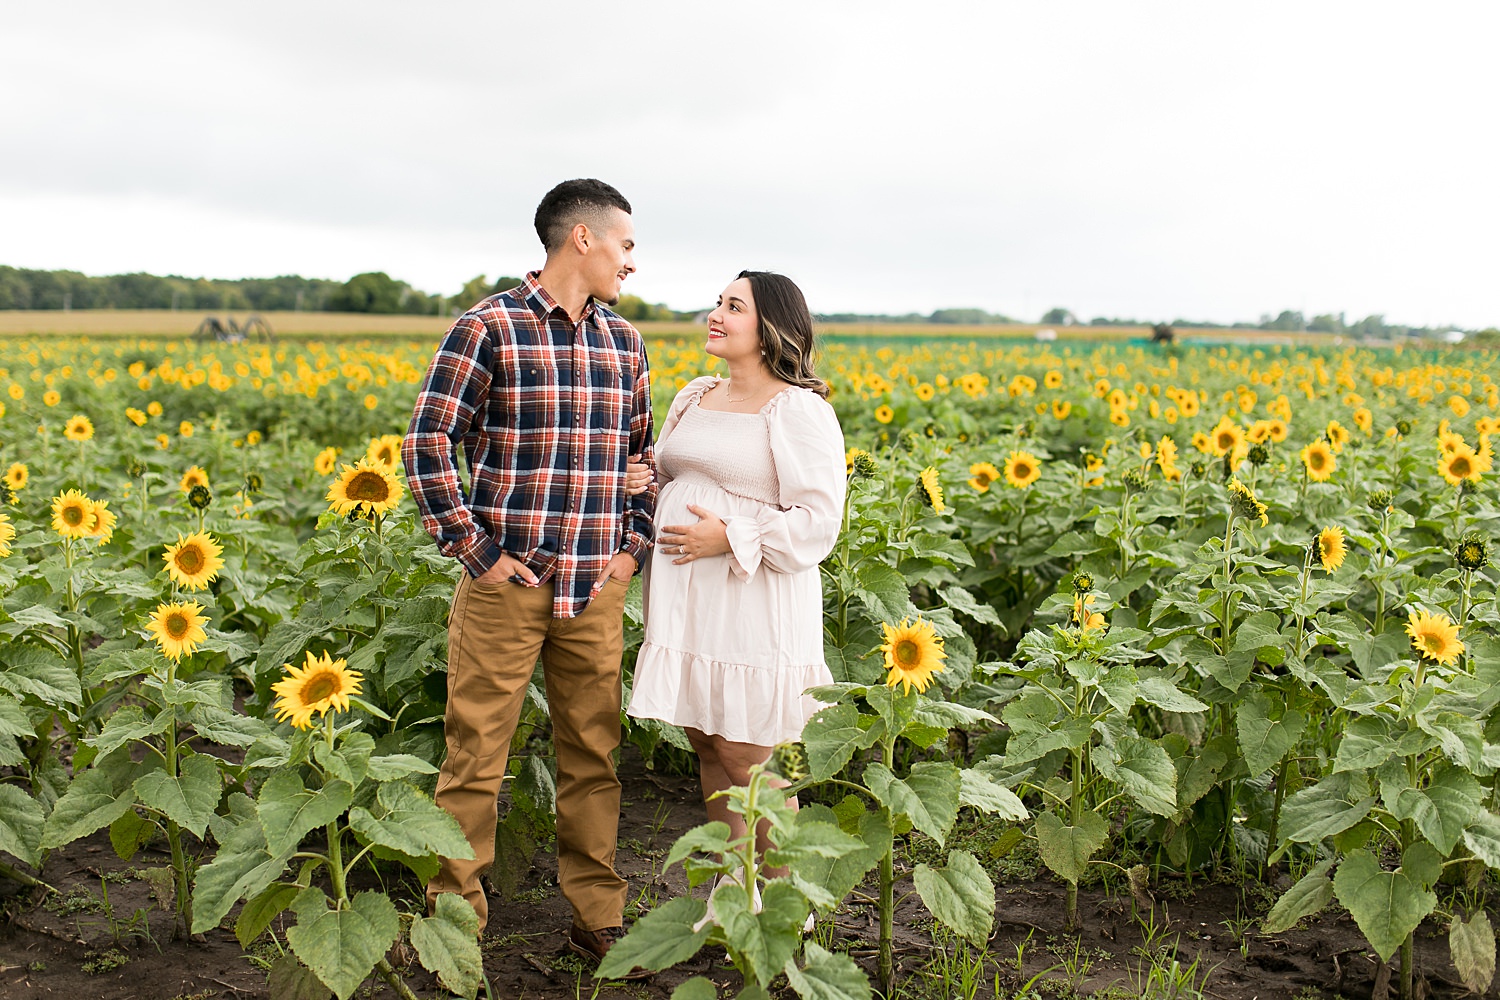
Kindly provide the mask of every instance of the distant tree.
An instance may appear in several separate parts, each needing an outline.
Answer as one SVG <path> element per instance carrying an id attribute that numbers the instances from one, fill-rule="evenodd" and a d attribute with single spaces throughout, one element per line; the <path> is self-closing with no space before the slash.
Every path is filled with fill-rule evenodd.
<path id="1" fill-rule="evenodd" d="M 983 309 L 971 308 L 948 308 L 936 310 L 926 318 L 928 322 L 940 324 L 959 324 L 976 325 L 1009 322 L 1005 317 L 989 313 Z"/>
<path id="2" fill-rule="evenodd" d="M 329 299 L 329 310 L 336 311 L 366 313 L 398 313 L 401 308 L 404 286 L 390 277 L 384 272 L 370 272 L 356 275 L 347 282 Z"/>
<path id="3" fill-rule="evenodd" d="M 1292 332 L 1300 332 L 1306 330 L 1307 326 L 1303 315 L 1300 311 L 1284 310 L 1273 319 L 1263 315 L 1260 325 L 1262 329 L 1268 330 Z"/>
<path id="4" fill-rule="evenodd" d="M 511 289 L 517 287 L 523 283 L 523 279 L 509 276 L 501 276 L 491 287 L 488 294 L 497 294 Z"/>
<path id="5" fill-rule="evenodd" d="M 1341 333 L 1346 329 L 1344 313 L 1335 314 L 1323 314 L 1313 317 L 1307 324 L 1307 329 L 1314 332 Z"/>
<path id="6" fill-rule="evenodd" d="M 1078 324 L 1076 316 L 1071 311 L 1057 306 L 1044 314 L 1040 322 L 1045 325 L 1058 325 L 1069 326 Z"/>
<path id="7" fill-rule="evenodd" d="M 1380 337 L 1392 334 L 1395 330 L 1386 325 L 1383 314 L 1373 314 L 1353 324 L 1348 328 L 1350 333 L 1359 337 Z"/>

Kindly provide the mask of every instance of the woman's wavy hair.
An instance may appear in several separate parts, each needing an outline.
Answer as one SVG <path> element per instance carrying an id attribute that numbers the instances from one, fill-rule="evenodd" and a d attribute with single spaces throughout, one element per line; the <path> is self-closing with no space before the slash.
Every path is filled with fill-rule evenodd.
<path id="1" fill-rule="evenodd" d="M 815 374 L 815 337 L 813 320 L 802 291 L 786 276 L 771 272 L 742 270 L 737 277 L 749 280 L 758 318 L 759 334 L 767 366 L 775 376 L 790 385 L 811 389 L 826 399 L 830 387 Z"/>

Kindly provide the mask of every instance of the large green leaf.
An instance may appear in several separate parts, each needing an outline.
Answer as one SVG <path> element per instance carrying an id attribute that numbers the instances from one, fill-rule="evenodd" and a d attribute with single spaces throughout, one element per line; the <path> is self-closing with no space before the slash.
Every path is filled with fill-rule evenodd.
<path id="1" fill-rule="evenodd" d="M 357 835 L 381 846 L 413 856 L 433 854 L 456 859 L 473 859 L 473 850 L 455 819 L 421 791 L 404 782 L 388 782 L 381 785 L 377 794 L 380 816 L 359 806 L 350 811 L 350 825 Z"/>
<path id="2" fill-rule="evenodd" d="M 1340 736 L 1333 769 L 1335 773 L 1359 770 L 1374 770 L 1391 757 L 1394 751 L 1392 736 L 1392 724 L 1380 715 L 1368 715 L 1352 718 Z"/>
<path id="3" fill-rule="evenodd" d="M 1337 900 L 1348 909 L 1362 932 L 1382 962 L 1389 960 L 1401 944 L 1436 907 L 1438 901 L 1435 894 L 1423 888 L 1400 869 L 1392 872 L 1382 870 L 1377 859 L 1368 850 L 1360 849 L 1348 853 L 1341 862 L 1333 880 Z"/>
<path id="4" fill-rule="evenodd" d="M 991 879 L 971 853 L 961 850 L 949 851 L 947 867 L 938 869 L 919 863 L 913 873 L 914 885 L 927 908 L 938 920 L 981 949 L 986 945 L 991 931 L 995 906 L 995 890 Z"/>
<path id="5" fill-rule="evenodd" d="M 46 849 L 61 847 L 112 823 L 135 803 L 135 792 L 131 786 L 137 770 L 127 759 L 96 760 L 94 767 L 76 776 L 45 821 L 40 847 Z M 114 758 L 123 758 L 124 754 L 116 754 Z"/>
<path id="6" fill-rule="evenodd" d="M 1468 849 L 1488 867 L 1494 869 L 1500 869 L 1500 818 L 1488 810 L 1481 808 L 1463 832 L 1463 840 Z"/>
<path id="7" fill-rule="evenodd" d="M 679 984 L 671 993 L 669 1000 L 718 1000 L 718 990 L 712 981 L 698 975 Z"/>
<path id="8" fill-rule="evenodd" d="M 616 978 L 636 967 L 654 970 L 660 970 L 692 957 L 706 941 L 710 932 L 710 924 L 694 931 L 694 926 L 706 914 L 706 902 L 690 896 L 679 896 L 658 907 L 636 921 L 628 933 L 611 947 L 596 971 L 596 978 L 602 980 Z"/>
<path id="9" fill-rule="evenodd" d="M 268 976 L 268 986 L 271 996 L 279 1000 L 328 1000 L 331 995 L 329 988 L 291 953 L 284 953 L 272 963 Z"/>
<path id="10" fill-rule="evenodd" d="M 1365 818 L 1378 799 L 1376 795 L 1365 795 L 1351 802 L 1353 795 L 1367 787 L 1362 775 L 1357 789 L 1350 773 L 1328 776 L 1315 785 L 1298 791 L 1284 801 L 1281 820 L 1284 841 L 1301 843 L 1315 843 L 1348 829 Z"/>
<path id="11" fill-rule="evenodd" d="M 664 868 L 680 862 L 695 853 L 722 854 L 732 851 L 729 825 L 721 821 L 712 821 L 693 828 L 681 835 L 673 844 L 664 863 Z"/>
<path id="12" fill-rule="evenodd" d="M 283 770 L 276 773 L 263 784 L 258 799 L 258 816 L 268 849 L 271 854 L 291 853 L 309 832 L 337 819 L 350 807 L 354 791 L 348 783 L 339 779 L 330 779 L 321 789 L 307 789 L 295 770 Z"/>
<path id="13" fill-rule="evenodd" d="M 218 804 L 222 788 L 220 774 L 215 759 L 206 755 L 196 754 L 181 761 L 178 776 L 172 777 L 163 770 L 152 770 L 141 776 L 134 784 L 134 791 L 141 804 L 161 812 L 181 827 L 201 838 Z"/>
<path id="14" fill-rule="evenodd" d="M 353 898 L 349 909 L 333 910 L 328 908 L 329 898 L 319 889 L 312 887 L 302 891 L 292 905 L 299 921 L 287 929 L 286 938 L 298 958 L 318 975 L 340 1000 L 348 1000 L 387 952 L 399 934 L 400 922 L 396 908 L 384 894 L 373 891 L 361 892 Z"/>
<path id="15" fill-rule="evenodd" d="M 1405 787 L 1388 791 L 1384 780 L 1382 784 L 1382 795 L 1388 808 L 1398 820 L 1414 820 L 1422 835 L 1445 856 L 1451 853 L 1464 829 L 1479 811 L 1483 797 L 1483 789 L 1478 780 L 1467 771 L 1441 761 L 1431 772 L 1431 780 L 1425 788 Z M 1405 768 L 1397 768 L 1404 775 Z"/>
<path id="16" fill-rule="evenodd" d="M 1328 873 L 1333 864 L 1333 859 L 1328 859 L 1317 864 L 1277 900 L 1264 922 L 1263 932 L 1267 934 L 1281 933 L 1293 927 L 1298 920 L 1321 911 L 1333 897 L 1334 887 Z"/>
<path id="17" fill-rule="evenodd" d="M 883 721 L 862 729 L 859 724 L 860 714 L 853 704 L 841 703 L 820 710 L 810 719 L 803 730 L 802 740 L 806 748 L 810 773 L 816 781 L 828 781 L 846 766 L 855 752 L 873 745 L 884 731 Z"/>
<path id="18" fill-rule="evenodd" d="M 784 968 L 789 984 L 803 1000 L 870 1000 L 872 995 L 868 978 L 856 963 L 846 954 L 829 952 L 810 940 L 804 947 L 805 965 L 800 969 L 790 959 Z M 703 994 L 705 1000 L 715 1000 L 712 993 Z M 679 1000 L 675 991 L 671 1000 Z"/>
<path id="19" fill-rule="evenodd" d="M 716 916 L 727 946 L 733 949 L 750 969 L 751 975 L 745 978 L 762 985 L 769 983 L 792 957 L 802 940 L 802 925 L 809 911 L 806 900 L 794 886 L 785 882 L 773 881 L 765 885 L 760 913 L 751 912 L 746 892 L 720 892 L 715 897 Z M 695 901 L 698 911 L 702 913 L 703 902 Z M 613 958 L 617 943 L 606 958 Z"/>
<path id="20" fill-rule="evenodd" d="M 1039 852 L 1046 866 L 1070 883 L 1076 884 L 1082 877 L 1091 858 L 1103 845 L 1108 835 L 1108 826 L 1104 819 L 1092 812 L 1082 812 L 1076 826 L 1067 826 L 1055 813 L 1043 812 L 1036 816 L 1035 829 Z"/>
<path id="21" fill-rule="evenodd" d="M 1136 694 L 1140 700 L 1163 710 L 1178 713 L 1191 713 L 1207 711 L 1209 706 L 1196 698 L 1180 690 L 1167 677 L 1155 676 L 1141 679 L 1138 684 Z"/>
<path id="22" fill-rule="evenodd" d="M 961 786 L 960 793 L 960 803 L 994 815 L 1001 820 L 1022 821 L 1031 815 L 1021 800 L 1014 792 L 994 781 L 982 772 L 971 768 L 960 771 Z"/>
<path id="23" fill-rule="evenodd" d="M 1455 913 L 1450 929 L 1450 951 L 1453 963 L 1465 985 L 1476 994 L 1484 994 L 1493 982 L 1496 963 L 1496 934 L 1485 911 L 1479 909 L 1467 923 Z"/>
<path id="24" fill-rule="evenodd" d="M 834 899 L 835 905 L 850 893 L 879 861 L 891 843 L 891 830 L 881 811 L 865 811 L 858 818 L 856 828 L 863 846 L 838 858 L 808 857 L 798 864 L 796 874 L 806 881 L 822 886 Z M 820 804 L 810 804 L 799 810 L 796 822 L 838 822 L 838 818 L 831 809 Z M 819 904 L 824 909 L 833 908 Z"/>
<path id="25" fill-rule="evenodd" d="M 1116 757 L 1111 758 L 1101 752 L 1094 758 L 1098 769 L 1104 776 L 1120 784 L 1141 807 L 1156 815 L 1171 816 L 1177 812 L 1176 771 L 1166 750 L 1154 741 L 1134 736 L 1124 736 L 1116 742 Z"/>
<path id="26" fill-rule="evenodd" d="M 766 864 L 775 867 L 789 865 L 795 867 L 800 866 L 802 860 L 811 857 L 836 858 L 863 848 L 865 844 L 861 839 L 844 832 L 836 822 L 801 821 L 800 816 L 789 834 L 781 836 L 781 842 L 766 854 Z"/>
<path id="27" fill-rule="evenodd" d="M 884 764 L 875 763 L 866 768 L 865 781 L 870 790 L 891 812 L 893 817 L 905 815 L 915 828 L 942 844 L 957 817 L 961 785 L 958 767 L 948 762 L 919 762 L 913 766 L 907 780 L 898 779 Z"/>
<path id="28" fill-rule="evenodd" d="M 1296 746 L 1308 724 L 1308 717 L 1302 711 L 1284 710 L 1278 718 L 1272 718 L 1277 707 L 1267 693 L 1261 690 L 1241 703 L 1236 712 L 1236 726 L 1243 755 L 1252 778 L 1258 776 L 1275 765 Z"/>
<path id="29" fill-rule="evenodd" d="M 446 989 L 470 1000 L 475 997 L 483 978 L 482 956 L 478 943 L 479 920 L 477 914 L 461 895 L 454 893 L 443 893 L 437 896 L 433 917 L 415 917 L 410 930 L 410 938 L 424 967 L 437 974 L 439 981 Z"/>
<path id="30" fill-rule="evenodd" d="M 216 926 L 239 899 L 257 896 L 282 873 L 296 845 L 274 855 L 270 853 L 258 818 L 250 814 L 229 830 L 212 862 L 199 869 L 194 880 L 192 933 L 202 933 Z"/>
<path id="31" fill-rule="evenodd" d="M 243 948 L 248 948 L 270 924 L 273 919 L 291 905 L 300 890 L 296 884 L 273 883 L 246 902 L 236 920 L 235 927 L 236 936 Z"/>
<path id="32" fill-rule="evenodd" d="M 13 784 L 0 784 L 0 852 L 8 853 L 35 868 L 40 862 L 40 845 L 45 819 L 41 804 Z"/>

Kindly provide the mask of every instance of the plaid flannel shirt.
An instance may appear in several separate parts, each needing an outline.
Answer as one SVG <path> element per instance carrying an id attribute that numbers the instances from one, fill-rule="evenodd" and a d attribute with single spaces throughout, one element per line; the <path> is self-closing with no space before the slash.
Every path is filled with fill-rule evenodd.
<path id="1" fill-rule="evenodd" d="M 650 380 L 644 343 L 637 329 L 608 309 L 589 303 L 577 325 L 538 282 L 534 271 L 516 288 L 483 300 L 451 325 L 430 362 L 402 450 L 408 481 L 425 526 L 445 555 L 456 558 L 474 578 L 484 574 L 504 552 L 526 563 L 541 581 L 556 580 L 553 616 L 566 619 L 582 612 L 592 599 L 592 587 L 615 552 L 629 552 L 640 566 L 652 541 L 656 486 L 628 499 L 623 485 L 628 455 L 638 454 L 654 469 Z M 469 492 L 463 490 L 456 463 L 456 447 L 462 443 L 470 475 Z"/>

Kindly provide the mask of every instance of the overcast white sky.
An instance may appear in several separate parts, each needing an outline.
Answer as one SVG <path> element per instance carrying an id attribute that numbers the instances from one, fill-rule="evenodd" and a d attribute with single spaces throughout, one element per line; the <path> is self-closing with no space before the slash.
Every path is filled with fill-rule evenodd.
<path id="1" fill-rule="evenodd" d="M 709 303 L 739 268 L 775 268 L 799 281 L 816 311 L 902 312 L 971 305 L 1032 320 L 1054 305 L 1087 317 L 1250 319 L 1287 308 L 1421 324 L 1500 325 L 1500 81 L 1494 65 L 1500 3 L 919 2 L 433 3 L 110 3 L 7 3 L 0 48 L 0 263 L 24 267 L 238 277 L 288 273 L 337 278 L 380 269 L 427 291 L 452 294 L 473 275 L 519 274 L 542 259 L 530 222 L 538 199 L 558 179 L 595 175 L 618 186 L 635 205 L 639 270 L 625 290 L 684 309 Z"/>

